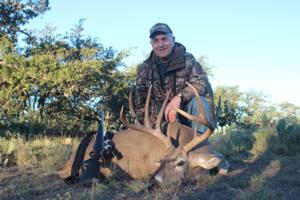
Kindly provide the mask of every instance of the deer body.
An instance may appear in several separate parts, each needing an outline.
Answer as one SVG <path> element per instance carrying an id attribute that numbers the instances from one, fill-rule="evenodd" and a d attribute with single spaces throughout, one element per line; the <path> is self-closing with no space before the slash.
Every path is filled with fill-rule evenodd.
<path id="1" fill-rule="evenodd" d="M 193 178 L 197 177 L 202 169 L 211 169 L 217 166 L 222 160 L 222 156 L 215 153 L 207 139 L 214 131 L 218 119 L 220 104 L 220 98 L 216 113 L 214 110 L 213 94 L 210 94 L 212 112 L 211 110 L 209 121 L 203 108 L 201 100 L 198 93 L 194 87 L 187 83 L 193 90 L 197 99 L 197 103 L 201 113 L 197 116 L 192 116 L 179 109 L 175 110 L 188 119 L 202 124 L 206 126 L 207 130 L 201 135 L 190 128 L 178 122 L 168 123 L 166 134 L 162 133 L 161 128 L 161 122 L 162 118 L 170 92 L 169 91 L 157 117 L 157 121 L 154 128 L 149 119 L 149 103 L 151 91 L 150 87 L 145 105 L 145 116 L 143 125 L 136 121 L 135 124 L 130 124 L 124 116 L 122 107 L 120 115 L 120 120 L 128 129 L 115 133 L 112 139 L 116 149 L 122 154 L 122 158 L 118 160 L 115 156 L 112 161 L 131 177 L 135 179 L 148 178 L 153 176 L 158 183 L 168 182 L 174 182 L 188 178 Z M 74 159 L 75 152 L 59 172 L 61 179 L 70 176 L 72 164 Z M 90 158 L 89 154 L 93 149 L 94 141 L 92 141 L 86 150 L 84 160 Z M 135 117 L 135 113 L 132 104 L 132 98 L 130 94 L 129 101 L 129 106 L 132 116 Z"/>
<path id="2" fill-rule="evenodd" d="M 112 139 L 114 144 L 116 148 L 122 155 L 122 159 L 113 158 L 112 162 L 118 166 L 131 177 L 135 179 L 149 178 L 156 172 L 159 167 L 157 162 L 163 159 L 167 155 L 168 151 L 163 142 L 156 137 L 152 135 L 143 132 L 139 132 L 134 130 L 125 130 L 116 133 Z M 178 145 L 182 145 L 186 144 L 193 139 L 193 130 L 190 128 L 177 122 L 168 124 L 168 132 L 172 133 L 171 138 L 174 143 Z M 64 166 L 59 170 L 60 178 L 65 178 L 69 177 L 71 173 L 71 169 L 75 156 L 75 152 L 74 152 Z M 199 158 L 200 153 L 204 155 L 210 154 L 214 154 L 213 153 L 210 143 L 206 141 L 194 150 Z M 93 151 L 95 140 L 93 139 L 88 146 L 84 156 L 84 160 L 90 159 L 90 152 Z M 189 153 L 191 159 L 193 156 L 193 151 Z"/>

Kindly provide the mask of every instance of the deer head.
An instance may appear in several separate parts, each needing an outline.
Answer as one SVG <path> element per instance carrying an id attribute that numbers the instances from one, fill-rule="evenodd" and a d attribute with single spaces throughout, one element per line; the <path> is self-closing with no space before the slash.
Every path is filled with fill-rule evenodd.
<path id="1" fill-rule="evenodd" d="M 184 134 L 189 134 L 193 133 L 193 138 L 189 142 L 180 144 L 176 148 L 172 143 L 170 130 L 172 130 L 172 126 L 178 126 L 178 122 L 168 124 L 168 130 L 166 134 L 162 133 L 161 128 L 160 128 L 163 115 L 170 93 L 170 91 L 168 92 L 165 100 L 158 114 L 156 123 L 154 129 L 149 119 L 149 108 L 151 89 L 152 87 L 149 88 L 145 106 L 144 126 L 142 125 L 136 120 L 134 124 L 130 124 L 124 116 L 123 106 L 120 113 L 120 119 L 127 128 L 153 135 L 163 142 L 167 150 L 167 151 L 163 159 L 157 162 L 159 166 L 157 171 L 153 176 L 156 181 L 160 183 L 167 182 L 175 182 L 190 177 L 199 172 L 198 170 L 204 168 L 210 168 L 210 167 L 221 161 L 216 157 L 210 157 L 209 159 L 205 159 L 205 154 L 195 159 L 195 154 L 192 153 L 197 146 L 206 141 L 213 132 L 217 123 L 220 110 L 221 99 L 219 98 L 218 106 L 215 112 L 212 90 L 209 90 L 210 98 L 210 118 L 206 117 L 207 113 L 205 113 L 201 99 L 196 89 L 191 84 L 187 83 L 188 85 L 193 91 L 196 97 L 200 112 L 199 116 L 193 116 L 180 109 L 176 109 L 177 112 L 188 119 L 204 125 L 208 128 L 203 134 L 199 134 L 196 130 L 192 130 L 188 127 L 183 128 L 186 130 Z M 135 117 L 136 115 L 133 108 L 132 99 L 132 95 L 130 92 L 129 101 L 129 106 L 132 116 Z"/>

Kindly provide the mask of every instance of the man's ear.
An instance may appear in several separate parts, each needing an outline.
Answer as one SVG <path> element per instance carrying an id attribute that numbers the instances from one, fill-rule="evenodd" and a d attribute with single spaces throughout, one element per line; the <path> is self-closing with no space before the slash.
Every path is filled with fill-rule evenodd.
<path id="1" fill-rule="evenodd" d="M 149 42 L 153 49 L 153 41 L 151 39 L 150 42 Z"/>

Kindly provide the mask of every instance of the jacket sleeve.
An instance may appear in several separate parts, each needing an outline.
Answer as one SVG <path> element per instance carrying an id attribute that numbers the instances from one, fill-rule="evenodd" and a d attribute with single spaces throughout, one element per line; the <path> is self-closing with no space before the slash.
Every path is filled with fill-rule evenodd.
<path id="1" fill-rule="evenodd" d="M 187 81 L 195 87 L 201 96 L 205 96 L 207 93 L 211 88 L 206 74 L 202 67 L 195 59 L 190 53 L 186 58 L 186 65 L 187 75 L 188 73 Z M 194 95 L 193 91 L 192 90 L 189 86 L 186 85 L 183 89 L 182 92 L 183 99 L 183 103 L 189 101 Z"/>
<path id="2" fill-rule="evenodd" d="M 147 94 L 147 86 L 146 82 L 147 78 L 147 74 L 146 69 L 147 71 L 147 66 L 144 64 L 142 64 L 138 66 L 137 73 L 136 81 L 135 94 L 135 103 L 137 119 L 141 122 L 143 122 L 144 116 L 144 103 L 146 102 Z"/>

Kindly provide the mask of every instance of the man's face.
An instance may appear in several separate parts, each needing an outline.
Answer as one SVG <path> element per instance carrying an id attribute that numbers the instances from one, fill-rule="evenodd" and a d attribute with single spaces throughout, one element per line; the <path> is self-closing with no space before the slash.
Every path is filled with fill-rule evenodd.
<path id="1" fill-rule="evenodd" d="M 175 40 L 172 34 L 166 34 L 160 33 L 153 38 L 152 38 L 150 42 L 152 46 L 154 52 L 156 56 L 157 56 L 163 59 L 167 57 L 171 52 L 175 44 Z"/>

